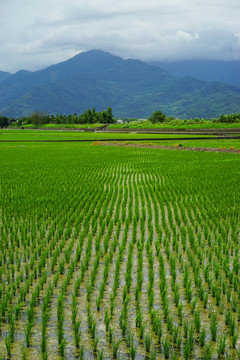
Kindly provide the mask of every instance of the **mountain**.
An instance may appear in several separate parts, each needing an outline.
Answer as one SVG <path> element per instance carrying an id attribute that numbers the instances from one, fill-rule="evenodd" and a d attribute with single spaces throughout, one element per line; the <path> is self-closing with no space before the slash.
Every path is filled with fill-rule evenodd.
<path id="1" fill-rule="evenodd" d="M 151 62 L 148 64 L 158 66 L 176 75 L 181 77 L 186 76 L 191 76 L 201 80 L 208 81 L 219 81 L 224 83 L 233 85 L 240 86 L 240 61 L 226 61 L 204 60 L 189 60 L 185 61 L 179 61 L 167 62 L 159 61 Z"/>
<path id="2" fill-rule="evenodd" d="M 10 73 L 6 72 L 0 71 L 0 83 L 5 80 L 11 76 L 12 76 Z"/>
<path id="3" fill-rule="evenodd" d="M 5 116 L 14 117 L 25 116 L 35 111 L 43 111 L 52 114 L 64 114 L 83 113 L 86 109 L 95 107 L 98 112 L 111 106 L 113 110 L 113 114 L 118 117 L 149 117 L 154 110 L 159 109 L 169 116 L 185 118 L 194 117 L 203 117 L 207 118 L 216 117 L 224 113 L 240 112 L 240 88 L 218 82 L 209 82 L 198 80 L 192 77 L 184 77 L 180 78 L 157 66 L 150 65 L 141 61 L 132 59 L 126 60 L 99 50 L 92 50 L 87 52 L 83 52 L 68 60 L 35 72 L 20 71 L 0 82 L 0 113 Z"/>

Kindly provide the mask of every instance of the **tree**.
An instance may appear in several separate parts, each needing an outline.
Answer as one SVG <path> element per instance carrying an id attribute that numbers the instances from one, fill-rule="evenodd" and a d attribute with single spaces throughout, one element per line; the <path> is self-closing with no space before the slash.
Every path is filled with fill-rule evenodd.
<path id="1" fill-rule="evenodd" d="M 156 123 L 158 122 L 163 123 L 166 119 L 166 115 L 161 112 L 160 110 L 156 110 L 149 118 L 149 119 L 152 123 Z"/>
<path id="2" fill-rule="evenodd" d="M 0 126 L 1 128 L 9 126 L 8 125 L 8 119 L 9 118 L 0 116 Z"/>
<path id="3" fill-rule="evenodd" d="M 114 117 L 113 119 L 112 108 L 110 107 L 108 107 L 107 110 L 103 110 L 100 116 L 100 120 L 99 118 L 100 123 L 106 124 L 110 124 L 115 122 Z"/>

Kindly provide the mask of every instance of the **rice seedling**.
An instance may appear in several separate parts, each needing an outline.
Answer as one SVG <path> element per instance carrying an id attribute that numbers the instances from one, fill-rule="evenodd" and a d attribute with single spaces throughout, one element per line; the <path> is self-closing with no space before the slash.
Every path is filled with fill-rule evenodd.
<path id="1" fill-rule="evenodd" d="M 133 342 L 132 342 L 130 346 L 130 356 L 131 360 L 134 360 L 136 357 L 137 349 Z"/>
<path id="2" fill-rule="evenodd" d="M 235 332 L 232 336 L 232 345 L 233 349 L 236 349 L 236 345 L 238 338 L 238 334 Z"/>
<path id="3" fill-rule="evenodd" d="M 145 348 L 148 353 L 150 353 L 151 346 L 152 340 L 151 336 L 148 334 L 146 334 L 144 338 L 144 342 Z"/>
<path id="4" fill-rule="evenodd" d="M 210 324 L 211 337 L 212 341 L 216 341 L 217 331 L 218 326 L 217 325 L 217 318 L 216 314 L 212 314 Z"/>
<path id="5" fill-rule="evenodd" d="M 209 360 L 211 360 L 212 359 L 213 349 L 211 348 L 211 344 L 206 344 L 204 348 L 204 359 Z"/>
<path id="6" fill-rule="evenodd" d="M 206 332 L 205 327 L 203 327 L 200 333 L 199 338 L 199 342 L 201 347 L 203 347 L 205 343 L 206 336 Z"/>
<path id="7" fill-rule="evenodd" d="M 166 339 L 162 341 L 163 351 L 163 352 L 165 359 L 169 359 L 171 350 L 171 344 L 170 339 L 166 338 Z"/>
<path id="8" fill-rule="evenodd" d="M 199 333 L 200 331 L 201 325 L 200 310 L 201 309 L 197 309 L 194 314 L 194 321 L 196 332 Z"/>
<path id="9" fill-rule="evenodd" d="M 121 340 L 112 340 L 112 349 L 113 357 L 116 358 L 117 358 L 118 354 L 119 346 L 121 342 Z"/>
<path id="10" fill-rule="evenodd" d="M 217 348 L 218 359 L 219 357 L 220 359 L 220 356 L 224 354 L 226 346 L 226 336 L 221 335 L 218 339 Z"/>

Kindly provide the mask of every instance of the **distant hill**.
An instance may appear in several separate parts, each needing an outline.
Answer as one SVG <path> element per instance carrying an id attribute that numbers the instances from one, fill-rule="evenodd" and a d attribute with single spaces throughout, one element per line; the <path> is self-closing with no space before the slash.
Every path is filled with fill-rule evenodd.
<path id="1" fill-rule="evenodd" d="M 240 86 L 240 61 L 226 61 L 204 60 L 190 60 L 188 61 L 161 62 L 163 61 L 150 62 L 149 64 L 158 66 L 176 75 L 181 77 L 186 76 L 191 76 L 201 80 L 208 81 L 219 81 L 224 83 L 233 85 Z"/>
<path id="2" fill-rule="evenodd" d="M 0 71 L 0 82 L 1 82 L 12 76 L 10 73 L 6 72 Z"/>
<path id="3" fill-rule="evenodd" d="M 0 82 L 0 114 L 11 117 L 19 117 L 27 115 L 35 111 L 43 111 L 52 114 L 66 114 L 81 113 L 90 108 L 95 107 L 97 111 L 101 111 L 109 106 L 113 108 L 113 114 L 118 117 L 149 117 L 154 110 L 159 109 L 168 115 L 182 118 L 197 117 L 209 118 L 240 111 L 240 88 L 218 82 L 209 82 L 198 80 L 192 77 L 184 77 L 180 78 L 157 66 L 150 65 L 138 60 L 124 60 L 118 57 L 99 50 L 94 50 L 82 53 L 66 61 L 35 72 L 20 71 Z"/>

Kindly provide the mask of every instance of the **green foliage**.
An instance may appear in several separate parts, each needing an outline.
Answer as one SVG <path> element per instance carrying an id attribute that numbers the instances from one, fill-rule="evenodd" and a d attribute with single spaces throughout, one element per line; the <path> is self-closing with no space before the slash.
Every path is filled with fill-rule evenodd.
<path id="1" fill-rule="evenodd" d="M 165 121 L 166 117 L 166 115 L 161 112 L 163 111 L 157 110 L 149 117 L 149 119 L 150 121 L 155 124 L 157 123 L 161 123 Z"/>
<path id="2" fill-rule="evenodd" d="M 8 122 L 9 124 L 8 119 L 9 118 L 2 116 L 0 116 L 0 128 L 8 127 Z"/>
<path id="3" fill-rule="evenodd" d="M 75 124 L 112 124 L 116 121 L 113 116 L 111 107 L 108 107 L 107 110 L 103 110 L 102 112 L 97 112 L 95 108 L 87 110 L 80 115 L 75 114 L 71 115 L 63 115 L 59 114 L 55 115 L 50 115 L 39 112 L 35 112 L 29 116 L 18 119 L 19 126 L 28 124 L 32 124 L 38 127 L 44 127 L 44 125 L 49 124 L 63 125 L 68 124 L 74 125 Z"/>

